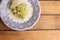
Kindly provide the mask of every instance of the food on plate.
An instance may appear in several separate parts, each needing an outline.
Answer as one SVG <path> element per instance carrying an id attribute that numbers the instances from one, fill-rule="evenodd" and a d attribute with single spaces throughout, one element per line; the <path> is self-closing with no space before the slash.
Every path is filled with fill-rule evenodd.
<path id="1" fill-rule="evenodd" d="M 13 7 L 12 11 L 15 17 L 16 16 L 17 18 L 21 18 L 24 19 L 26 16 L 28 11 L 27 6 L 25 3 L 22 3 L 20 4 L 14 8 Z"/>
<path id="2" fill-rule="evenodd" d="M 31 3 L 27 0 L 23 1 L 25 0 L 13 0 L 11 4 L 10 9 L 12 10 L 9 14 L 9 18 L 13 20 L 14 22 L 23 23 L 29 21 L 33 15 L 33 8 Z"/>

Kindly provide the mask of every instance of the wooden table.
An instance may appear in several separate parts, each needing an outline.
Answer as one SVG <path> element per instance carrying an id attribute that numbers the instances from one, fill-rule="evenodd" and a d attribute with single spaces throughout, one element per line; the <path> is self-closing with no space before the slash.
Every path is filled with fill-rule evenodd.
<path id="1" fill-rule="evenodd" d="M 39 1 L 39 2 L 41 6 L 41 16 L 37 24 L 31 29 L 29 30 L 34 30 L 47 29 L 60 29 L 60 1 Z M 4 25 L 2 21 L 0 19 L 0 30 L 13 30 L 9 28 L 5 25 Z"/>
<path id="2" fill-rule="evenodd" d="M 41 16 L 37 24 L 31 29 L 26 31 L 12 31 L 12 29 L 8 28 L 6 25 L 3 24 L 3 22 L 0 20 L 0 30 L 5 30 L 5 31 L 0 31 L 0 40 L 60 40 L 60 30 L 58 30 L 58 29 L 60 29 L 60 1 L 39 1 L 41 5 Z M 47 30 L 47 29 L 55 29 L 55 30 Z M 56 29 L 57 29 L 57 30 Z M 7 31 L 6 31 L 7 30 Z"/>
<path id="3" fill-rule="evenodd" d="M 0 40 L 60 40 L 60 31 L 58 30 L 49 30 L 51 31 L 46 30 L 42 30 L 40 31 L 24 31 L 18 32 L 20 31 L 14 31 L 16 32 L 11 31 L 9 32 L 7 31 L 3 32 L 5 31 L 0 31 Z"/>

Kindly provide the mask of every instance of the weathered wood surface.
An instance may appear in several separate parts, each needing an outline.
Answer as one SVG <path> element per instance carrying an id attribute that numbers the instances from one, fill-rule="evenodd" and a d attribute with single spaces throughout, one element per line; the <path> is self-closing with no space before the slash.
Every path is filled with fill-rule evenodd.
<path id="1" fill-rule="evenodd" d="M 43 30 L 39 31 L 23 31 L 19 32 L 15 31 L 16 32 L 11 31 L 9 32 L 7 31 L 3 32 L 5 31 L 0 31 L 0 40 L 60 40 L 60 31 L 58 30 L 54 30 L 56 31 L 52 30 L 48 31 L 49 30 L 44 31 L 46 30 Z"/>

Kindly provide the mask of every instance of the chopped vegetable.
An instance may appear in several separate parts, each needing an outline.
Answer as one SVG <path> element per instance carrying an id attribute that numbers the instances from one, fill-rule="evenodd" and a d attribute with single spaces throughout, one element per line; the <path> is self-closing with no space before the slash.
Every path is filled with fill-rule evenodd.
<path id="1" fill-rule="evenodd" d="M 22 3 L 20 4 L 14 8 L 12 10 L 13 14 L 18 18 L 20 18 L 24 19 L 27 15 L 28 9 L 27 10 L 27 5 L 24 3 Z"/>

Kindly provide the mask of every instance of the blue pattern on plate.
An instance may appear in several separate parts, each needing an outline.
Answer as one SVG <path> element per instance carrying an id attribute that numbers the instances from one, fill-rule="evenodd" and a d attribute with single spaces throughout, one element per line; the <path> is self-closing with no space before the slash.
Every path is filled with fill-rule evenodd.
<path id="1" fill-rule="evenodd" d="M 40 10 L 37 0 L 27 0 L 32 4 L 33 10 L 33 14 L 32 18 L 28 21 L 23 23 L 17 23 L 13 22 L 10 18 L 9 20 L 8 14 L 10 14 L 6 12 L 8 11 L 7 8 L 9 7 L 4 7 L 3 4 L 1 8 L 0 6 L 1 18 L 6 25 L 11 28 L 15 30 L 23 30 L 32 26 L 37 20 L 39 16 L 39 10 L 40 12 L 39 8 Z M 6 1 L 7 0 L 5 0 L 5 1 Z M 5 6 L 6 6 L 6 5 L 5 4 Z"/>

